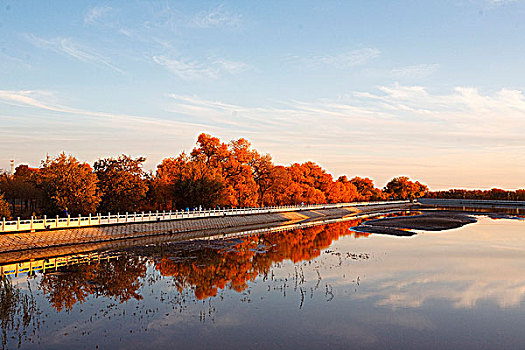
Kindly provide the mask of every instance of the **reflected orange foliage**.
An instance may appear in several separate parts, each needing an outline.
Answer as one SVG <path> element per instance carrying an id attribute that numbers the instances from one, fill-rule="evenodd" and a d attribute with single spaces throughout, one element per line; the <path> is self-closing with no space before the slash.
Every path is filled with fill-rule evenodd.
<path id="1" fill-rule="evenodd" d="M 205 248 L 199 250 L 197 256 L 193 255 L 185 258 L 179 255 L 174 256 L 166 255 L 156 262 L 156 268 L 163 276 L 172 276 L 177 287 L 180 292 L 188 288 L 193 288 L 196 298 L 201 299 L 216 296 L 219 289 L 229 288 L 240 292 L 247 288 L 247 283 L 254 280 L 259 274 L 264 274 L 268 272 L 272 264 L 289 260 L 295 263 L 301 261 L 314 259 L 320 255 L 322 250 L 330 246 L 332 242 L 342 236 L 351 234 L 349 227 L 356 226 L 364 220 L 354 220 L 345 222 L 269 234 L 260 236 L 246 237 L 242 241 L 223 249 Z"/>
<path id="2" fill-rule="evenodd" d="M 89 265 L 81 265 L 71 266 L 66 272 L 50 273 L 43 274 L 40 284 L 41 289 L 53 307 L 59 312 L 64 309 L 71 310 L 76 303 L 83 303 L 88 296 L 92 294 L 109 297 L 121 302 L 126 301 L 132 298 L 139 300 L 143 297 L 137 292 L 141 285 L 140 279 L 145 277 L 146 273 L 146 263 L 137 257 L 121 257 L 117 260 L 105 261 Z"/>

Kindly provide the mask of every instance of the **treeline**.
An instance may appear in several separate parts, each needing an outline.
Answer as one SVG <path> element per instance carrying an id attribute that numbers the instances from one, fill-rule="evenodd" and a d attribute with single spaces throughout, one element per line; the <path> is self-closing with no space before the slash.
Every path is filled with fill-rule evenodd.
<path id="1" fill-rule="evenodd" d="M 525 201 L 525 189 L 520 189 L 513 191 L 511 191 L 495 188 L 488 190 L 474 190 L 456 189 L 452 189 L 444 191 L 437 191 L 427 192 L 429 193 L 425 196 L 429 198 L 450 199 L 463 199 L 486 200 L 502 200 L 521 201 Z"/>
<path id="2" fill-rule="evenodd" d="M 58 214 L 67 213 L 73 215 L 101 212 L 130 212 L 144 210 L 169 210 L 199 207 L 208 208 L 219 207 L 253 207 L 298 204 L 311 204 L 417 198 L 422 196 L 429 190 L 422 183 L 410 181 L 407 177 L 398 177 L 391 180 L 384 189 L 377 188 L 371 179 L 358 177 L 350 179 L 344 176 L 335 179 L 315 162 L 296 163 L 289 166 L 274 165 L 270 154 L 263 155 L 251 147 L 250 143 L 243 138 L 225 143 L 219 139 L 206 134 L 201 134 L 194 149 L 188 154 L 184 152 L 175 157 L 164 159 L 157 167 L 156 172 L 145 172 L 142 167 L 146 159 L 142 157 L 134 158 L 124 155 L 117 158 L 106 158 L 96 161 L 92 166 L 64 153 L 55 158 L 48 157 L 39 168 L 31 168 L 26 165 L 17 166 L 14 175 L 0 174 L 0 216 L 8 217 L 12 209 L 21 216 L 35 214 Z"/>

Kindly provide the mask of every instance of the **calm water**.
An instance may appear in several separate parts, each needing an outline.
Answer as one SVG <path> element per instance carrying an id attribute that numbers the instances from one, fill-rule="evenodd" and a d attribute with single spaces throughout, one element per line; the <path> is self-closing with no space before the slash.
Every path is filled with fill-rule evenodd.
<path id="1" fill-rule="evenodd" d="M 9 297 L 19 301 L 16 308 L 7 302 L 7 295 L 3 295 L 1 313 L 7 348 L 71 349 L 76 348 L 136 349 L 175 348 L 300 348 L 308 349 L 348 347 L 365 348 L 525 348 L 525 221 L 514 219 L 493 219 L 479 215 L 479 222 L 459 229 L 440 232 L 422 232 L 409 238 L 351 232 L 348 228 L 356 222 L 340 223 L 287 232 L 223 242 L 211 242 L 145 247 L 112 253 L 115 258 L 105 262 L 74 266 L 60 272 L 10 278 L 16 293 Z"/>

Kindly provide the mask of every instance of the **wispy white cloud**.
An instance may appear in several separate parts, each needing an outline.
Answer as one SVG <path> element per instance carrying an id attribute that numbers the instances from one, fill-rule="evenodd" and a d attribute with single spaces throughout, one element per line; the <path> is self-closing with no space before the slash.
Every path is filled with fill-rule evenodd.
<path id="1" fill-rule="evenodd" d="M 203 62 L 199 62 L 182 58 L 170 58 L 160 55 L 162 56 L 153 56 L 153 61 L 158 64 L 165 67 L 174 74 L 180 78 L 187 80 L 210 79 L 216 79 L 223 74 L 236 74 L 244 71 L 248 69 L 250 66 L 243 62 L 226 60 L 215 58 L 210 58 Z"/>
<path id="2" fill-rule="evenodd" d="M 109 13 L 112 9 L 110 6 L 98 6 L 90 8 L 84 17 L 84 23 L 89 24 L 95 24 L 99 22 L 105 15 Z"/>
<path id="3" fill-rule="evenodd" d="M 111 63 L 110 59 L 98 53 L 94 50 L 81 45 L 68 38 L 61 38 L 61 37 L 50 39 L 46 39 L 30 34 L 25 35 L 25 37 L 32 45 L 39 48 L 49 50 L 62 55 L 73 58 L 85 63 L 95 64 L 105 66 L 122 74 L 126 74 L 123 70 Z"/>
<path id="4" fill-rule="evenodd" d="M 507 4 L 517 2 L 520 0 L 489 0 L 489 2 L 491 5 L 495 5 L 498 6 Z"/>
<path id="5" fill-rule="evenodd" d="M 196 14 L 190 23 L 195 26 L 202 28 L 209 28 L 214 27 L 225 28 L 236 28 L 240 26 L 242 22 L 242 16 L 237 13 L 233 13 L 225 9 L 224 5 L 220 5 L 208 11 L 203 11 Z"/>
<path id="6" fill-rule="evenodd" d="M 298 58 L 302 62 L 309 65 L 319 65 L 330 66 L 337 69 L 345 69 L 366 64 L 371 60 L 380 56 L 381 52 L 379 49 L 373 48 L 363 48 L 330 55 L 322 55 Z"/>
<path id="7" fill-rule="evenodd" d="M 428 76 L 435 72 L 441 66 L 438 64 L 420 64 L 416 65 L 395 68 L 391 70 L 391 74 L 394 78 L 401 79 L 405 78 L 414 79 L 423 78 Z"/>
<path id="8" fill-rule="evenodd" d="M 137 123 L 143 126 L 146 124 L 158 127 L 160 128 L 155 131 L 160 132 L 163 127 L 169 128 L 173 126 L 179 127 L 183 124 L 204 127 L 194 123 L 180 122 L 161 119 L 152 117 L 94 111 L 87 110 L 66 106 L 57 102 L 59 98 L 54 93 L 49 91 L 33 90 L 22 91 L 10 90 L 0 90 L 0 103 L 21 107 L 32 107 L 53 112 L 64 113 L 71 115 L 78 115 L 99 118 L 106 121 L 126 121 L 120 126 L 140 129 L 140 126 L 133 126 L 133 123 Z"/>

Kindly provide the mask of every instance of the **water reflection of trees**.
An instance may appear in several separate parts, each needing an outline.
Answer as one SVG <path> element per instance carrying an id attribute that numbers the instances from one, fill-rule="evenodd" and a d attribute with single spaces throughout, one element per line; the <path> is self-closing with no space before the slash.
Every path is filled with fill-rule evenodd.
<path id="1" fill-rule="evenodd" d="M 180 251 L 175 254 L 166 254 L 156 261 L 156 267 L 163 276 L 172 276 L 176 287 L 180 292 L 192 287 L 198 300 L 217 295 L 218 290 L 227 288 L 240 292 L 246 289 L 249 281 L 253 281 L 260 274 L 266 275 L 273 264 L 289 260 L 296 262 L 314 259 L 320 255 L 322 250 L 330 246 L 332 242 L 342 236 L 350 234 L 350 227 L 358 225 L 363 220 L 354 220 L 328 225 L 323 225 L 264 235 L 247 237 L 242 240 L 220 248 L 213 246 L 205 247 L 196 251 Z M 367 236 L 367 234 L 357 233 L 356 237 Z"/>
<path id="2" fill-rule="evenodd" d="M 11 339 L 18 342 L 18 347 L 20 347 L 23 340 L 27 338 L 27 330 L 30 326 L 37 327 L 37 322 L 35 318 L 38 312 L 34 298 L 30 288 L 29 288 L 27 294 L 16 286 L 13 285 L 11 279 L 7 276 L 0 275 L 0 317 L 1 337 L 2 349 L 7 349 Z"/>
<path id="3" fill-rule="evenodd" d="M 58 311 L 65 310 L 71 310 L 77 302 L 83 303 L 89 295 L 110 297 L 120 302 L 126 301 L 132 298 L 139 300 L 143 298 L 138 291 L 142 284 L 142 280 L 146 275 L 146 264 L 144 259 L 134 256 L 122 256 L 116 260 L 102 261 L 94 264 L 70 266 L 67 270 L 54 273 L 44 274 L 41 279 L 40 284 L 41 289 L 51 304 Z"/>
<path id="4" fill-rule="evenodd" d="M 254 280 L 258 275 L 266 275 L 274 264 L 289 260 L 295 263 L 316 258 L 339 237 L 352 234 L 357 238 L 368 237 L 368 233 L 349 231 L 351 227 L 359 225 L 365 219 L 360 219 L 326 225 L 322 225 L 256 236 L 251 236 L 240 239 L 208 243 L 199 243 L 190 245 L 180 244 L 135 249 L 130 253 L 119 256 L 118 260 L 103 261 L 94 264 L 70 266 L 65 270 L 43 274 L 40 283 L 41 289 L 52 306 L 58 311 L 72 309 L 76 303 L 82 303 L 91 295 L 108 297 L 120 302 L 131 299 L 142 300 L 139 290 L 146 280 L 147 261 L 153 261 L 156 269 L 163 276 L 170 276 L 180 294 L 185 290 L 193 290 L 198 300 L 217 295 L 218 290 L 226 288 L 240 292 L 247 288 L 249 282 Z"/>

